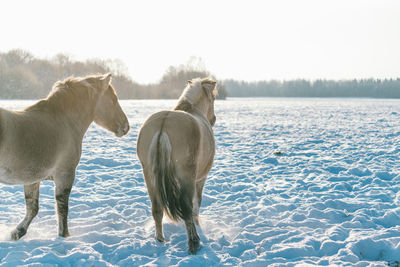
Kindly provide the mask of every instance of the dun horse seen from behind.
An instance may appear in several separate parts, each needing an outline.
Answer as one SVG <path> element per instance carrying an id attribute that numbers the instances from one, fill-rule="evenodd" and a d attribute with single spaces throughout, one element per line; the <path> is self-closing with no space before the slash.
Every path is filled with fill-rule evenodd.
<path id="1" fill-rule="evenodd" d="M 161 111 L 150 116 L 140 130 L 137 143 L 137 153 L 142 165 L 146 183 L 151 202 L 151 208 L 156 230 L 155 237 L 158 241 L 163 242 L 164 238 L 162 226 L 162 220 L 164 211 L 173 221 L 182 219 L 185 224 L 188 237 L 189 252 L 196 253 L 200 245 L 200 241 L 195 225 L 198 221 L 199 210 L 202 198 L 202 192 L 207 175 L 211 168 L 215 151 L 215 145 L 212 127 L 216 119 L 214 112 L 214 101 L 217 93 L 216 82 L 210 79 L 196 79 L 189 81 L 182 94 L 177 105 L 173 111 Z"/>

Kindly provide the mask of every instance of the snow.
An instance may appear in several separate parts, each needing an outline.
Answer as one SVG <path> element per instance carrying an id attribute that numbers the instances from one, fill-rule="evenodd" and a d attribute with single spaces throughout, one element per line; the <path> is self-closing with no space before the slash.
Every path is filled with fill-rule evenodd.
<path id="1" fill-rule="evenodd" d="M 217 146 L 215 161 L 204 190 L 199 233 L 202 245 L 197 255 L 189 255 L 186 232 L 182 223 L 175 224 L 164 218 L 165 244 L 154 240 L 154 223 L 151 216 L 150 205 L 139 162 L 135 153 L 137 133 L 145 118 L 155 111 L 173 108 L 176 100 L 139 100 L 121 101 L 131 125 L 131 133 L 120 139 L 96 125 L 91 126 L 84 139 L 82 159 L 77 171 L 77 177 L 71 194 L 69 220 L 71 237 L 65 239 L 57 237 L 53 184 L 49 181 L 42 182 L 39 214 L 33 221 L 26 236 L 16 242 L 10 240 L 10 232 L 23 217 L 25 210 L 22 186 L 0 185 L 0 266 L 30 265 L 101 266 L 175 265 L 182 266 L 270 266 L 317 265 L 400 266 L 400 129 L 400 100 L 350 99 L 286 99 L 282 98 L 232 99 L 216 102 L 217 121 L 214 129 Z M 21 109 L 33 101 L 5 101 L 0 101 L 1 108 Z"/>

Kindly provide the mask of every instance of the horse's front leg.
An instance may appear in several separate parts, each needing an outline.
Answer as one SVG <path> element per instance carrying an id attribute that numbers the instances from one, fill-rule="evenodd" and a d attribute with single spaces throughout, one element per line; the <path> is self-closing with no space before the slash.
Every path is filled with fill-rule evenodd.
<path id="1" fill-rule="evenodd" d="M 25 217 L 12 232 L 10 237 L 14 240 L 18 240 L 23 236 L 25 235 L 30 224 L 34 217 L 37 215 L 39 207 L 38 204 L 39 196 L 39 192 L 40 182 L 29 185 L 24 185 L 24 190 L 26 206 L 26 213 Z"/>
<path id="2" fill-rule="evenodd" d="M 68 207 L 69 197 L 74 180 L 75 176 L 75 171 L 69 172 L 54 176 L 55 188 L 56 207 L 58 219 L 58 235 L 62 237 L 68 237 L 69 235 L 67 219 L 68 219 Z"/>

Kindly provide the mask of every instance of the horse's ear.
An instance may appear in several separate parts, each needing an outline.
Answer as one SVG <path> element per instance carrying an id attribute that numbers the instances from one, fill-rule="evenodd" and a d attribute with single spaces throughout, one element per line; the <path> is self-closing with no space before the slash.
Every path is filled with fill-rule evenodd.
<path id="1" fill-rule="evenodd" d="M 193 83 L 192 80 L 188 80 L 187 82 L 188 84 L 192 84 Z"/>
<path id="2" fill-rule="evenodd" d="M 104 88 L 107 89 L 111 81 L 112 75 L 111 73 L 106 73 L 108 74 L 104 74 L 100 79 L 103 83 L 104 84 Z"/>
<path id="3" fill-rule="evenodd" d="M 207 95 L 209 99 L 212 99 L 212 97 L 215 97 L 217 92 L 216 89 L 216 81 L 207 78 L 202 80 L 201 84 Z"/>

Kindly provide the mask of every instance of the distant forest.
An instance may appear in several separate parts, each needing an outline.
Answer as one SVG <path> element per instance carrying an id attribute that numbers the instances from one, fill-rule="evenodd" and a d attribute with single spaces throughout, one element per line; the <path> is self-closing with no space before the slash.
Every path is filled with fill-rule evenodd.
<path id="1" fill-rule="evenodd" d="M 200 59 L 194 58 L 186 64 L 175 67 L 173 66 L 169 67 L 158 83 L 148 84 L 140 84 L 132 80 L 127 73 L 126 67 L 122 61 L 118 60 L 105 60 L 93 59 L 82 62 L 71 60 L 67 55 L 59 54 L 51 59 L 40 59 L 36 58 L 30 53 L 23 50 L 17 49 L 4 53 L 0 53 L 0 99 L 34 99 L 45 98 L 56 81 L 64 79 L 71 76 L 85 76 L 91 74 L 112 72 L 113 76 L 112 83 L 116 89 L 120 99 L 175 99 L 180 96 L 188 80 L 199 77 L 215 77 L 205 69 Z M 219 98 L 223 99 L 226 98 L 226 90 L 222 83 L 218 80 L 219 88 Z"/>
<path id="2" fill-rule="evenodd" d="M 150 84 L 141 84 L 132 80 L 127 73 L 125 64 L 119 60 L 105 60 L 93 59 L 82 62 L 70 59 L 67 55 L 59 54 L 50 59 L 40 59 L 35 57 L 27 51 L 17 49 L 4 53 L 0 53 L 0 99 L 37 99 L 46 97 L 55 82 L 71 76 L 85 76 L 91 74 L 111 72 L 113 76 L 113 83 L 120 99 L 175 99 L 179 97 L 188 80 L 198 77 L 216 77 L 206 70 L 202 60 L 194 57 L 188 63 L 177 66 L 170 66 L 158 82 Z M 360 97 L 383 98 L 400 98 L 400 78 L 394 79 L 328 80 L 319 80 L 311 81 L 302 79 L 285 81 L 276 80 L 251 82 L 232 80 L 218 80 L 219 98 L 224 100 L 227 96 L 232 97 Z"/>
<path id="3" fill-rule="evenodd" d="M 278 81 L 274 80 L 268 81 L 250 82 L 231 80 L 225 80 L 224 84 L 230 97 L 358 97 L 381 98 L 400 98 L 400 78 L 395 79 L 382 79 L 338 80 L 320 80 L 310 81 L 301 79 L 286 81 Z"/>

